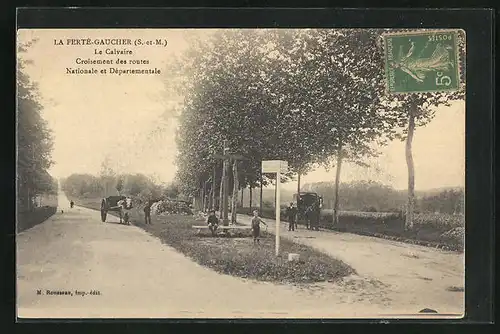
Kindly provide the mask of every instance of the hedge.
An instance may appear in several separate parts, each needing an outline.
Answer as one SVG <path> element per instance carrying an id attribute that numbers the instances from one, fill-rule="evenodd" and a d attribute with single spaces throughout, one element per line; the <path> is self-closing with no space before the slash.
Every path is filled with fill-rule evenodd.
<path id="1" fill-rule="evenodd" d="M 56 213 L 57 207 L 45 206 L 37 208 L 32 211 L 20 212 L 17 215 L 17 233 L 22 232 L 39 224 L 43 222 Z"/>

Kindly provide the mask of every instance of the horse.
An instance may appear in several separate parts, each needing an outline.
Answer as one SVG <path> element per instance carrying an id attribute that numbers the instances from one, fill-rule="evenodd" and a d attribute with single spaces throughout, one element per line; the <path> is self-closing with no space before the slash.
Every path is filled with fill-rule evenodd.
<path id="1" fill-rule="evenodd" d="M 120 220 L 120 224 L 122 223 L 122 219 L 125 218 L 124 220 L 125 224 L 130 225 L 129 219 L 129 215 L 127 211 L 131 209 L 132 207 L 132 199 L 128 197 L 117 202 L 117 204 L 120 208 L 119 214 Z M 123 213 L 125 210 L 125 214 Z"/>

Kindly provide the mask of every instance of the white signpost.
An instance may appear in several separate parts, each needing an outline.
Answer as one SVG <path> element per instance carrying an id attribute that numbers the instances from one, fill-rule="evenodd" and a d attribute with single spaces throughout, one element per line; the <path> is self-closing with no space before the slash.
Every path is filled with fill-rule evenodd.
<path id="1" fill-rule="evenodd" d="M 288 162 L 280 160 L 269 160 L 267 161 L 262 161 L 262 173 L 276 173 L 276 201 L 275 205 L 276 209 L 276 230 L 275 235 L 276 239 L 275 246 L 276 256 L 279 256 L 280 237 L 279 233 L 280 229 L 280 215 L 281 211 L 280 200 L 280 179 L 281 173 L 286 173 L 288 170 Z"/>

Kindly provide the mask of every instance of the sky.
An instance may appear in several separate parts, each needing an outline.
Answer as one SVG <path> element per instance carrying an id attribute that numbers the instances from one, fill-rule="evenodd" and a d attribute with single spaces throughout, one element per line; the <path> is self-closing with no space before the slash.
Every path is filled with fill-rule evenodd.
<path id="1" fill-rule="evenodd" d="M 23 57 L 34 61 L 26 70 L 32 80 L 38 83 L 44 109 L 43 115 L 52 131 L 54 139 L 53 159 L 55 163 L 49 172 L 56 177 L 66 177 L 73 173 L 83 173 L 98 174 L 104 159 L 108 158 L 111 166 L 117 173 L 142 173 L 152 176 L 160 182 L 168 182 L 173 179 L 176 169 L 174 162 L 176 154 L 175 140 L 176 120 L 162 116 L 180 97 L 166 94 L 164 82 L 170 77 L 166 67 L 173 57 L 181 54 L 188 45 L 185 36 L 196 34 L 203 36 L 209 32 L 205 30 L 157 29 L 142 29 L 58 30 L 45 29 L 41 30 L 19 30 L 18 41 L 22 42 L 37 38 L 38 40 Z M 440 107 L 431 123 L 416 130 L 413 145 L 416 181 L 415 188 L 421 190 L 443 187 L 463 186 L 465 174 L 465 102 L 457 101 L 449 107 Z M 347 163 L 343 164 L 341 178 L 343 182 L 359 180 L 371 180 L 378 181 L 398 189 L 407 189 L 407 169 L 405 157 L 405 146 L 403 142 L 395 141 L 380 149 L 381 156 L 368 162 L 371 168 L 360 168 Z M 87 59 L 126 59 L 149 60 L 149 65 L 124 66 L 134 68 L 158 68 L 163 72 L 159 75 L 78 75 L 66 74 L 66 67 L 109 69 L 110 65 L 75 65 L 76 58 Z M 168 39 L 168 46 L 120 46 L 114 47 L 67 45 L 66 40 L 80 38 L 100 39 L 105 38 L 122 38 L 149 40 Z M 327 171 L 321 168 L 302 177 L 302 183 L 333 181 L 335 177 L 335 169 Z M 134 54 L 125 56 L 109 55 L 95 55 L 95 50 L 103 50 L 107 48 L 132 50 Z M 296 189 L 296 182 L 289 182 L 283 188 Z M 63 45 L 54 45 L 59 39 L 63 40 Z"/>

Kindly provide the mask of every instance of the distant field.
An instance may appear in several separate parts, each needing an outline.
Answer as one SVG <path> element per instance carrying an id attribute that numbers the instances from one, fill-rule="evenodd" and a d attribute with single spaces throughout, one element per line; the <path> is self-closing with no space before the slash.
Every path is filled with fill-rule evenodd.
<path id="1" fill-rule="evenodd" d="M 67 196 L 70 201 L 73 200 L 75 204 L 75 205 L 84 207 L 97 210 L 100 210 L 101 200 L 103 199 L 99 198 L 82 198 Z"/>
<path id="2" fill-rule="evenodd" d="M 459 251 L 463 251 L 464 245 L 464 235 L 465 217 L 462 215 L 458 215 L 427 213 L 419 213 L 414 215 L 414 228 L 411 230 L 405 230 L 405 220 L 403 215 L 399 213 L 383 212 L 373 212 L 343 211 L 339 212 L 339 220 L 338 225 L 333 225 L 333 209 L 327 209 L 321 211 L 320 225 L 322 228 L 345 232 L 391 239 L 409 243 L 415 243 L 432 247 L 438 247 L 451 250 Z M 262 210 L 262 217 L 274 220 L 275 214 L 274 208 L 266 208 Z M 247 214 L 251 212 L 250 208 L 238 208 L 239 213 Z M 282 211 L 281 221 L 287 221 L 287 218 Z"/>
<path id="3" fill-rule="evenodd" d="M 384 218 L 396 217 L 400 214 L 399 213 L 391 212 L 372 212 L 352 211 L 339 211 L 339 216 L 344 217 L 360 217 L 375 218 L 379 219 Z M 322 210 L 321 211 L 321 216 L 324 217 L 329 217 L 333 216 L 333 209 L 324 209 Z"/>
<path id="4" fill-rule="evenodd" d="M 463 227 L 464 225 L 464 215 L 455 215 L 443 213 L 414 213 L 414 224 L 419 225 L 432 224 L 446 228 Z M 390 212 L 371 212 L 349 211 L 339 211 L 339 217 L 347 217 L 370 218 L 378 220 L 383 219 L 393 219 L 400 217 L 400 213 Z M 321 216 L 325 219 L 331 218 L 333 215 L 333 209 L 326 209 L 321 211 Z"/>

